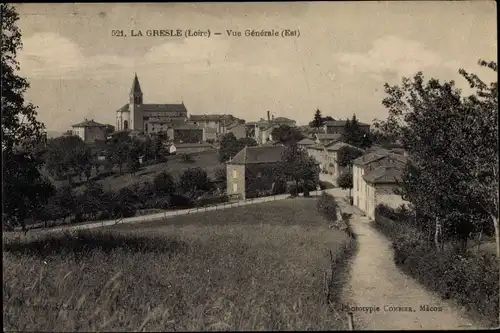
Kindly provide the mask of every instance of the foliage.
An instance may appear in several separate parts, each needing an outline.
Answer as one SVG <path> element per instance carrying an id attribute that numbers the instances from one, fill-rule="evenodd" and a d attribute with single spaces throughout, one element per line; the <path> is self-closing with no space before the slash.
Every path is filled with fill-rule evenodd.
<path id="1" fill-rule="evenodd" d="M 178 184 L 178 188 L 181 192 L 189 197 L 189 198 L 194 199 L 196 198 L 204 192 L 208 191 L 210 187 L 209 184 L 209 180 L 206 171 L 199 167 L 194 168 L 190 168 L 186 170 L 180 175 Z"/>
<path id="2" fill-rule="evenodd" d="M 297 186 L 299 182 L 307 183 L 305 194 L 306 196 L 308 193 L 308 189 L 317 185 L 319 180 L 319 167 L 313 157 L 308 156 L 306 152 L 299 148 L 295 143 L 286 148 L 282 155 L 281 164 L 282 171 L 286 178 L 287 179 L 295 180 Z"/>
<path id="3" fill-rule="evenodd" d="M 461 93 L 455 86 L 453 81 L 441 83 L 434 78 L 425 83 L 423 75 L 419 72 L 411 79 L 403 78 L 401 87 L 385 85 L 385 90 L 388 95 L 382 103 L 390 110 L 388 120 L 382 125 L 390 135 L 399 139 L 411 158 L 405 171 L 401 185 L 401 193 L 404 199 L 410 201 L 418 210 L 423 211 L 432 218 L 429 222 L 436 224 L 436 228 L 442 224 L 445 232 L 466 243 L 469 232 L 476 227 L 463 221 L 482 221 L 481 197 L 495 198 L 493 194 L 498 192 L 498 186 L 492 188 L 496 167 L 492 167 L 495 162 L 491 162 L 490 167 L 483 168 L 489 159 L 495 156 L 494 151 L 498 149 L 497 136 L 498 129 L 497 122 L 493 122 L 498 113 L 498 108 L 493 106 L 495 87 L 494 83 L 487 97 L 480 97 L 482 91 L 462 101 Z M 488 170 L 489 176 L 484 184 L 491 189 L 483 192 L 479 175 L 482 170 Z M 456 221 L 456 226 L 448 222 Z"/>
<path id="4" fill-rule="evenodd" d="M 182 160 L 183 162 L 188 163 L 193 163 L 194 161 L 193 155 L 189 153 L 183 153 L 185 154 L 181 154 Z"/>
<path id="5" fill-rule="evenodd" d="M 349 170 L 342 173 L 341 174 L 338 179 L 337 182 L 340 188 L 345 189 L 352 189 L 353 187 L 353 175 L 352 170 Z"/>
<path id="6" fill-rule="evenodd" d="M 16 24 L 19 18 L 14 6 L 2 2 L 0 9 L 2 32 L 1 55 L 1 100 L 2 118 L 1 127 L 3 174 L 2 180 L 3 186 L 3 225 L 20 226 L 25 227 L 24 222 L 25 218 L 36 212 L 45 203 L 53 188 L 42 176 L 38 170 L 39 162 L 34 153 L 35 147 L 44 140 L 44 125 L 36 119 L 37 114 L 36 108 L 33 104 L 25 102 L 24 95 L 30 84 L 23 78 L 15 74 L 19 69 L 19 64 L 16 59 L 18 51 L 22 48 L 21 33 Z"/>
<path id="7" fill-rule="evenodd" d="M 314 118 L 311 125 L 313 125 L 310 127 L 317 128 L 317 129 L 322 126 L 324 122 L 322 116 L 321 111 L 318 109 L 317 109 L 314 115 Z"/>
<path id="8" fill-rule="evenodd" d="M 296 127 L 291 127 L 285 124 L 284 124 L 272 130 L 271 135 L 274 141 L 277 141 L 287 146 L 292 145 L 303 139 L 304 137 L 300 130 Z"/>
<path id="9" fill-rule="evenodd" d="M 321 124 L 320 126 L 324 124 L 327 121 L 334 121 L 335 119 L 330 116 L 324 116 L 326 117 L 321 117 Z M 315 114 L 314 120 L 310 122 L 309 121 L 308 126 L 312 128 L 318 128 L 315 125 L 317 124 L 316 119 L 316 114 Z M 319 110 L 315 111 L 317 112 Z"/>
<path id="10" fill-rule="evenodd" d="M 168 173 L 164 171 L 156 176 L 154 179 L 153 184 L 154 192 L 157 196 L 161 197 L 164 196 L 171 195 L 175 192 L 176 188 L 176 185 L 174 180 L 172 176 Z"/>
<path id="11" fill-rule="evenodd" d="M 360 127 L 359 122 L 355 114 L 354 114 L 350 120 L 348 119 L 345 124 L 343 136 L 343 141 L 349 144 L 362 149 L 367 148 L 371 146 L 371 139 L 369 133 L 364 129 Z"/>
<path id="12" fill-rule="evenodd" d="M 337 155 L 337 162 L 339 166 L 344 167 L 352 166 L 352 161 L 359 157 L 363 155 L 363 151 L 354 147 L 348 146 L 343 146 L 338 150 Z"/>
<path id="13" fill-rule="evenodd" d="M 404 217 L 404 212 L 381 206 L 376 211 L 375 227 L 389 238 L 393 244 L 395 264 L 407 274 L 431 290 L 439 294 L 443 299 L 451 299 L 466 307 L 469 313 L 496 326 L 496 321 L 498 310 L 498 278 L 499 271 L 498 262 L 490 255 L 481 254 L 474 256 L 468 253 L 457 254 L 456 248 L 447 248 L 443 251 L 435 251 L 430 246 L 424 233 L 408 225 L 408 217 Z"/>
<path id="14" fill-rule="evenodd" d="M 38 163 L 32 159 L 31 155 L 19 153 L 11 153 L 4 151 L 2 156 L 3 162 L 3 175 L 2 179 L 3 185 L 3 223 L 12 227 L 21 226 L 24 231 L 25 225 L 24 220 L 39 211 L 47 201 L 48 198 L 53 194 L 55 190 L 51 183 L 42 177 L 37 167 Z"/>
<path id="15" fill-rule="evenodd" d="M 230 132 L 222 136 L 220 143 L 219 154 L 219 162 L 225 162 L 232 158 L 240 151 L 246 146 L 248 147 L 257 146 L 257 142 L 252 138 L 244 138 L 236 139 L 234 133 Z"/>

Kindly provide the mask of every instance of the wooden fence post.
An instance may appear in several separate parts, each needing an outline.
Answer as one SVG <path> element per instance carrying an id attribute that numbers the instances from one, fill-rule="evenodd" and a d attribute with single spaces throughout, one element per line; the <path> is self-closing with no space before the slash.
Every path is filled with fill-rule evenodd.
<path id="1" fill-rule="evenodd" d="M 353 314 L 352 312 L 348 312 L 347 314 L 348 318 L 348 325 L 350 331 L 354 330 Z"/>

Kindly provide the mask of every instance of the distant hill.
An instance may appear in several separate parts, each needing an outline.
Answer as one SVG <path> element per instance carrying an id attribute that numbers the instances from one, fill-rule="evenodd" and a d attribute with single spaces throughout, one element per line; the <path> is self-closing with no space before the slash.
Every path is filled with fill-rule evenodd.
<path id="1" fill-rule="evenodd" d="M 59 137 L 63 135 L 63 132 L 55 131 L 47 131 L 47 138 L 54 138 Z"/>

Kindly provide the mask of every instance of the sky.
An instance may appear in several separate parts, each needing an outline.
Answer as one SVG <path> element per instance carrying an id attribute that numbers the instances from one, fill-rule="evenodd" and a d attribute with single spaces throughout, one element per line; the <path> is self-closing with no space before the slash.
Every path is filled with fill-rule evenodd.
<path id="1" fill-rule="evenodd" d="M 18 25 L 22 32 L 23 48 L 17 56 L 21 68 L 19 74 L 27 78 L 31 85 L 25 96 L 27 100 L 38 106 L 38 117 L 50 131 L 64 131 L 87 118 L 103 123 L 115 125 L 116 110 L 127 103 L 134 73 L 138 75 L 144 96 L 144 103 L 185 103 L 189 114 L 231 114 L 251 122 L 266 117 L 266 112 L 296 120 L 300 126 L 311 121 L 316 109 L 336 119 L 345 119 L 355 114 L 362 121 L 370 123 L 375 119 L 384 119 L 388 114 L 381 102 L 384 97 L 384 83 L 399 84 L 403 76 L 411 76 L 422 70 L 424 76 L 456 81 L 459 87 L 467 88 L 465 82 L 458 74 L 460 67 L 476 73 L 489 82 L 497 77 L 477 66 L 478 59 L 497 60 L 496 3 L 492 1 L 412 1 L 395 2 L 198 3 L 167 4 L 16 4 L 20 18 Z M 146 37 L 146 30 L 166 30 L 171 29 L 211 31 L 211 37 Z M 298 37 L 244 37 L 246 29 L 281 31 L 287 29 L 301 32 Z M 241 31 L 242 37 L 227 37 L 227 30 Z M 123 30 L 127 37 L 112 36 L 112 30 Z M 131 37 L 130 30 L 141 31 L 144 37 Z"/>

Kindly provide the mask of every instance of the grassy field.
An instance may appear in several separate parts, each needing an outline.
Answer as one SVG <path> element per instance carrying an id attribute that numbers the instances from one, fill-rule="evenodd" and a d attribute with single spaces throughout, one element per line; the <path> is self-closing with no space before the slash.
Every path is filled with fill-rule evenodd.
<path id="1" fill-rule="evenodd" d="M 344 315 L 340 316 L 335 308 L 345 274 L 345 258 L 354 251 L 345 234 L 328 228 L 328 223 L 316 212 L 316 199 L 296 198 L 293 199 L 172 218 L 165 223 L 157 222 L 126 225 L 59 238 L 42 239 L 28 244 L 9 242 L 4 246 L 4 330 L 108 331 L 231 330 L 333 330 L 346 328 Z M 330 305 L 326 299 L 325 290 L 331 292 Z M 332 266 L 331 253 L 336 261 Z M 336 274 L 330 279 L 332 269 Z"/>

